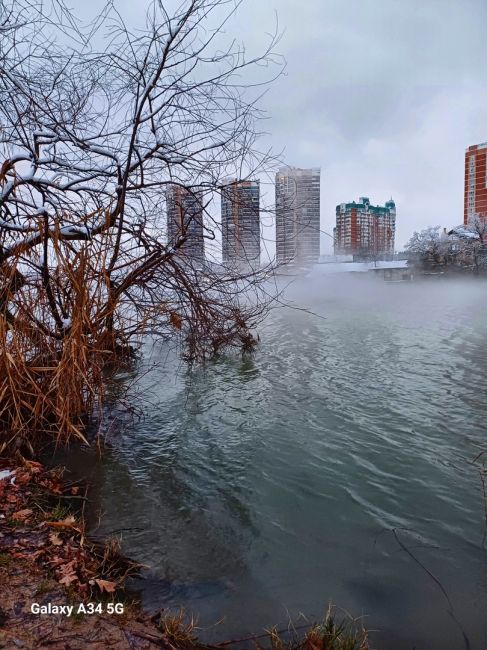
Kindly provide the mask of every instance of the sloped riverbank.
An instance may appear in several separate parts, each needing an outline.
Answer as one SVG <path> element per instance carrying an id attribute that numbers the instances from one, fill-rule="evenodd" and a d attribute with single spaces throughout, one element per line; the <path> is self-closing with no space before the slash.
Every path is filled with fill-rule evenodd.
<path id="1" fill-rule="evenodd" d="M 71 483 L 61 470 L 46 470 L 40 463 L 19 459 L 0 464 L 0 583 L 2 587 L 0 605 L 0 648 L 87 648 L 170 648 L 171 644 L 136 604 L 130 602 L 123 590 L 124 579 L 138 569 L 137 565 L 122 556 L 114 539 L 103 545 L 93 542 L 85 536 L 83 514 L 88 492 L 78 483 Z"/>
<path id="2" fill-rule="evenodd" d="M 368 650 L 367 632 L 353 620 L 336 623 L 330 609 L 323 623 L 293 632 L 273 630 L 244 639 L 231 640 L 217 645 L 199 643 L 196 626 L 182 614 L 159 612 L 152 616 L 141 609 L 140 605 L 125 588 L 125 579 L 142 568 L 123 556 L 115 540 L 109 540 L 103 545 L 88 538 L 85 533 L 84 511 L 89 491 L 78 482 L 71 482 L 61 469 L 48 470 L 39 463 L 20 458 L 0 463 L 0 648 L 71 650 L 118 648 L 137 650 L 150 650 L 154 648 L 207 650 L 246 646 L 316 650 Z"/>

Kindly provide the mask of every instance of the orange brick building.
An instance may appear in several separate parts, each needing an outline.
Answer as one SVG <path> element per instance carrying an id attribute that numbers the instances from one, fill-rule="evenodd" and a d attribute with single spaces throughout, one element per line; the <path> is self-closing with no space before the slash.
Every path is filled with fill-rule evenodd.
<path id="1" fill-rule="evenodd" d="M 464 202 L 464 225 L 468 225 L 469 221 L 478 216 L 481 220 L 487 220 L 487 142 L 482 144 L 470 146 L 465 153 L 465 179 Z"/>
<path id="2" fill-rule="evenodd" d="M 357 260 L 366 259 L 371 256 L 388 258 L 394 254 L 394 247 L 396 220 L 396 207 L 393 200 L 387 201 L 384 206 L 372 206 L 368 197 L 361 197 L 358 203 L 342 203 L 336 207 L 336 226 L 334 230 L 334 244 L 335 254 L 352 254 Z"/>

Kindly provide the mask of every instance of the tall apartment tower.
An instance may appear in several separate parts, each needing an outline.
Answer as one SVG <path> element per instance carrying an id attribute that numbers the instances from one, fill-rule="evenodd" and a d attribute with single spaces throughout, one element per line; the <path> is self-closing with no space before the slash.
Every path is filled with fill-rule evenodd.
<path id="1" fill-rule="evenodd" d="M 224 264 L 235 266 L 258 268 L 260 264 L 260 186 L 259 181 L 244 181 L 236 179 L 227 179 L 221 187 L 222 248 L 222 259 Z"/>
<path id="2" fill-rule="evenodd" d="M 276 175 L 275 190 L 276 222 L 276 260 L 278 264 L 287 264 L 291 263 L 306 264 L 318 262 L 320 253 L 320 168 L 304 169 L 286 167 L 279 170 Z"/>
<path id="3" fill-rule="evenodd" d="M 188 188 L 170 184 L 166 192 L 167 228 L 169 245 L 174 245 L 182 234 L 187 237 L 180 249 L 180 254 L 190 260 L 204 262 L 204 230 L 203 226 L 204 194 L 199 187 Z"/>
<path id="4" fill-rule="evenodd" d="M 482 220 L 487 220 L 487 167 L 486 163 L 487 153 L 487 142 L 482 144 L 470 146 L 465 153 L 465 180 L 464 203 L 464 225 L 467 225 L 473 218 L 478 217 Z"/>
<path id="5" fill-rule="evenodd" d="M 383 257 L 393 255 L 394 249 L 396 218 L 396 207 L 393 200 L 387 201 L 384 207 L 371 205 L 368 197 L 361 197 L 358 203 L 342 203 L 336 207 L 336 226 L 334 230 L 334 240 L 335 254 L 353 254 L 356 258 Z"/>

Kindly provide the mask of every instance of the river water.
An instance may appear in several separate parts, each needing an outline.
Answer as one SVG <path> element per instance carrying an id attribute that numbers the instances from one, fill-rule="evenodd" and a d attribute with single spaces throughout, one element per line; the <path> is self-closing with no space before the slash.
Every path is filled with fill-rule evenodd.
<path id="1" fill-rule="evenodd" d="M 321 617 L 329 601 L 356 617 L 363 615 L 378 650 L 487 648 L 487 551 L 484 545 L 485 520 L 478 466 L 471 461 L 487 446 L 486 423 L 487 347 L 487 302 L 484 282 L 436 281 L 392 284 L 361 278 L 330 276 L 296 280 L 286 291 L 287 300 L 314 313 L 284 307 L 274 310 L 260 328 L 261 344 L 252 359 L 225 358 L 193 371 L 180 363 L 174 351 L 158 345 L 152 352 L 151 361 L 161 365 L 141 379 L 132 403 L 143 409 L 145 418 L 110 434 L 111 447 L 100 462 L 85 450 L 81 463 L 89 456 L 96 507 L 102 514 L 98 535 L 121 531 L 125 553 L 150 567 L 147 578 L 137 585 L 148 608 L 181 606 L 198 615 L 202 638 L 213 641 L 244 636 L 275 624 L 285 627 L 290 619 L 297 625 Z"/>

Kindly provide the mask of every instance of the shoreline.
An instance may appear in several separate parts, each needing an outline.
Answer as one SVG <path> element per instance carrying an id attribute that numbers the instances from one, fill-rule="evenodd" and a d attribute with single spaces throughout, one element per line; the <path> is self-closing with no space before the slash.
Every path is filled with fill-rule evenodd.
<path id="1" fill-rule="evenodd" d="M 69 483 L 62 469 L 48 469 L 39 463 L 19 457 L 14 459 L 0 459 L 0 584 L 3 588 L 0 603 L 0 648 L 20 648 L 36 650 L 82 650 L 87 647 L 97 650 L 108 648 L 142 650 L 161 648 L 168 650 L 222 650 L 233 647 L 266 647 L 296 650 L 370 650 L 367 631 L 353 620 L 337 622 L 331 606 L 323 622 L 308 625 L 298 637 L 289 638 L 289 630 L 270 629 L 246 638 L 210 645 L 199 642 L 194 622 L 186 620 L 184 612 L 172 614 L 161 611 L 152 616 L 143 610 L 140 601 L 125 588 L 125 579 L 137 575 L 142 566 L 123 556 L 120 547 L 111 539 L 102 544 L 89 539 L 84 530 L 84 514 L 87 490 L 80 481 Z"/>
<path id="2" fill-rule="evenodd" d="M 104 545 L 89 539 L 84 530 L 84 512 L 88 489 L 80 481 L 69 483 L 62 468 L 48 469 L 39 463 L 19 457 L 12 459 L 0 459 L 0 586 L 3 590 L 0 605 L 0 648 L 22 648 L 36 650 L 82 650 L 87 647 L 97 650 L 112 648 L 183 650 L 222 650 L 233 647 L 277 648 L 295 650 L 370 650 L 367 631 L 354 620 L 337 621 L 331 605 L 323 622 L 295 628 L 291 639 L 289 630 L 271 628 L 244 639 L 236 639 L 211 645 L 199 641 L 194 620 L 188 621 L 183 611 L 172 615 L 161 610 L 152 615 L 144 611 L 139 601 L 126 589 L 125 580 L 139 574 L 142 566 L 123 556 L 120 546 L 109 540 Z"/>
<path id="3" fill-rule="evenodd" d="M 0 648 L 72 649 L 83 648 L 175 648 L 140 606 L 124 589 L 125 578 L 137 571 L 138 565 L 124 557 L 110 540 L 104 546 L 85 537 L 83 516 L 86 499 L 80 484 L 69 484 L 60 469 L 48 470 L 39 463 L 19 459 L 0 461 L 0 583 L 3 587 L 0 605 Z"/>

